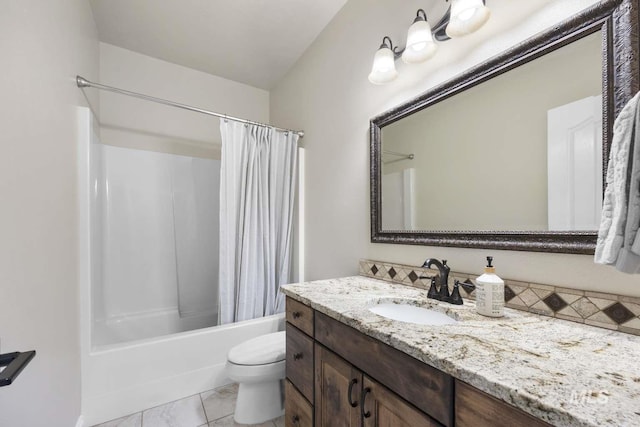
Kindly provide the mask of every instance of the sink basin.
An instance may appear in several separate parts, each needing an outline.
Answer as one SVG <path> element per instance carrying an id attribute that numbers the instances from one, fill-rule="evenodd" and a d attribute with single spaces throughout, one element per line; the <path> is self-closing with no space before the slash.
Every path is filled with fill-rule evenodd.
<path id="1" fill-rule="evenodd" d="M 443 313 L 434 310 L 403 303 L 381 303 L 369 308 L 371 312 L 390 319 L 405 322 L 426 325 L 438 325 L 455 324 L 457 321 Z"/>

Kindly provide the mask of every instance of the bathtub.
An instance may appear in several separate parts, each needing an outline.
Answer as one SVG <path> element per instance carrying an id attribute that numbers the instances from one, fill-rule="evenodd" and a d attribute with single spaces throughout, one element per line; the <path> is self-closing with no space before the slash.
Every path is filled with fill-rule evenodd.
<path id="1" fill-rule="evenodd" d="M 226 356 L 230 348 L 246 340 L 263 334 L 284 330 L 284 313 L 271 316 L 230 324 L 133 342 L 96 347 L 83 358 L 82 375 L 83 380 L 82 401 L 82 412 L 85 427 L 93 425 L 224 385 L 230 382 L 225 373 Z"/>
<path id="2" fill-rule="evenodd" d="M 230 382 L 225 373 L 226 355 L 232 347 L 250 338 L 284 329 L 284 314 L 230 324 L 182 332 L 186 329 L 214 324 L 215 313 L 210 312 L 208 317 L 180 317 L 177 310 L 158 310 L 108 318 L 92 305 L 92 292 L 99 292 L 91 284 L 98 280 L 101 266 L 95 254 L 101 249 L 94 247 L 96 234 L 101 232 L 91 220 L 92 207 L 96 204 L 95 195 L 96 178 L 91 173 L 92 162 L 98 161 L 91 154 L 92 144 L 99 143 L 98 126 L 89 109 L 80 106 L 77 111 L 78 123 L 77 133 L 78 139 L 77 163 L 78 173 L 78 269 L 80 316 L 80 341 L 81 415 L 76 423 L 77 427 L 90 426 L 221 386 Z M 150 339 L 150 334 L 168 334 Z"/>

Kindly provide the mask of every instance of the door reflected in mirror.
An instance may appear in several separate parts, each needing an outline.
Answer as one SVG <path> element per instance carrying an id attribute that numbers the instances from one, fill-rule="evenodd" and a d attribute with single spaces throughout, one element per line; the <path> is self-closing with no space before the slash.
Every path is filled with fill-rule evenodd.
<path id="1" fill-rule="evenodd" d="M 382 127 L 381 202 L 382 230 L 483 231 L 591 231 L 598 229 L 602 197 L 603 156 L 602 141 L 602 35 L 598 31 L 392 123 Z"/>

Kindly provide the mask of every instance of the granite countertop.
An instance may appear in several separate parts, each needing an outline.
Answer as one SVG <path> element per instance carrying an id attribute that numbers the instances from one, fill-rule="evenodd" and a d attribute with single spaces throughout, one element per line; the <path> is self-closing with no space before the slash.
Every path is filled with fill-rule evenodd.
<path id="1" fill-rule="evenodd" d="M 359 276 L 343 278 L 287 285 L 281 287 L 286 295 L 457 378 L 479 389 L 554 425 L 563 426 L 640 426 L 640 337 L 505 308 L 505 318 L 490 318 L 477 315 L 474 301 L 466 301 L 461 307 L 428 299 L 424 290 Z M 444 312 L 460 321 L 454 325 L 430 326 L 390 320 L 370 312 L 368 308 L 381 302 L 407 302 Z"/>

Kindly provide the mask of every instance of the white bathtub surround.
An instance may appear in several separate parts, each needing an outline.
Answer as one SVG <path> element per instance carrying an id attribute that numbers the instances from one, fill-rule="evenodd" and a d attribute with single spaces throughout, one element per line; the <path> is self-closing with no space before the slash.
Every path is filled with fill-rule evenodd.
<path id="1" fill-rule="evenodd" d="M 92 240 L 92 262 L 93 316 L 96 324 L 93 331 L 92 344 L 97 346 L 147 338 L 215 325 L 217 321 L 217 279 L 219 191 L 219 160 L 197 158 L 96 144 L 92 144 L 92 172 L 95 182 L 91 221 L 94 232 Z"/>
<path id="2" fill-rule="evenodd" d="M 292 132 L 283 132 L 264 127 L 222 120 L 220 124 L 222 139 L 222 158 L 220 192 L 220 318 L 222 324 L 270 315 L 284 310 L 284 299 L 279 290 L 279 286 L 290 282 L 292 265 L 293 215 L 296 180 L 297 143 L 299 136 Z"/>
<path id="3" fill-rule="evenodd" d="M 479 389 L 554 425 L 568 426 L 625 426 L 638 425 L 637 403 L 640 398 L 640 368 L 636 362 L 640 347 L 640 337 L 507 309 L 504 318 L 488 318 L 476 314 L 474 302 L 467 301 L 460 307 L 428 299 L 425 290 L 357 276 L 283 286 L 285 294 L 319 311 Z M 372 313 L 368 308 L 380 302 L 395 301 L 427 306 L 448 313 L 460 321 L 454 325 L 428 326 L 390 320 Z"/>

